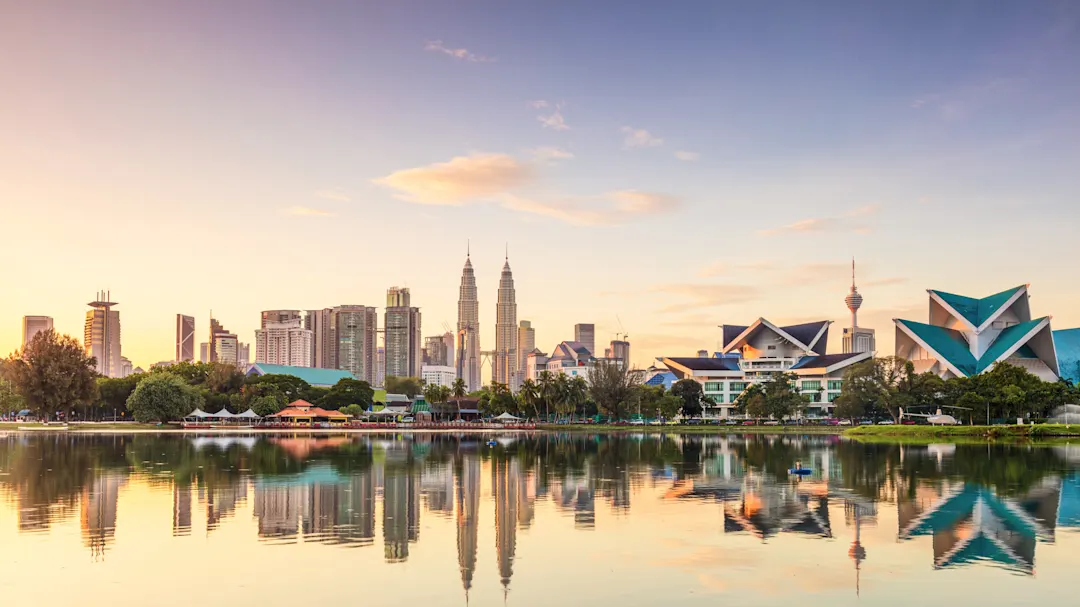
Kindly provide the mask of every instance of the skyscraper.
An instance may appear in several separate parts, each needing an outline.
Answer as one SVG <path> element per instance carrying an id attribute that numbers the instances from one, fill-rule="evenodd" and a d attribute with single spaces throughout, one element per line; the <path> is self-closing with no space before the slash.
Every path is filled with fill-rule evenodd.
<path id="1" fill-rule="evenodd" d="M 521 384 L 526 377 L 527 361 L 528 354 L 535 349 L 535 330 L 532 326 L 531 321 L 525 320 L 521 320 L 517 330 L 517 376 L 514 389 L 520 388 Z"/>
<path id="2" fill-rule="evenodd" d="M 411 307 L 411 296 L 408 288 L 392 287 L 388 290 L 384 321 L 385 375 L 399 377 L 419 377 L 422 363 L 421 348 L 421 316 L 419 308 Z"/>
<path id="3" fill-rule="evenodd" d="M 238 337 L 225 329 L 223 325 L 211 316 L 210 321 L 210 340 L 208 348 L 209 362 L 219 362 L 225 364 L 237 365 L 240 360 L 239 342 Z"/>
<path id="4" fill-rule="evenodd" d="M 312 366 L 319 368 L 337 369 L 337 339 L 333 321 L 333 308 L 327 308 L 316 310 L 310 310 L 305 313 L 304 328 L 313 331 L 312 354 Z"/>
<path id="5" fill-rule="evenodd" d="M 22 334 L 24 346 L 30 342 L 36 334 L 53 329 L 53 319 L 48 316 L 23 316 L 23 330 Z"/>
<path id="6" fill-rule="evenodd" d="M 458 374 L 465 382 L 468 391 L 475 391 L 481 387 L 480 368 L 479 317 L 479 307 L 475 277 L 470 255 L 467 252 L 467 258 L 463 270 L 459 291 L 458 314 L 458 349 L 457 362 Z"/>
<path id="7" fill-rule="evenodd" d="M 630 368 L 630 342 L 623 340 L 614 340 L 610 342 L 609 353 L 609 358 L 614 360 L 623 365 L 623 368 Z"/>
<path id="8" fill-rule="evenodd" d="M 209 363 L 209 342 L 201 342 L 200 345 L 200 359 L 199 359 L 201 363 Z"/>
<path id="9" fill-rule="evenodd" d="M 87 304 L 93 309 L 86 313 L 86 318 L 84 326 L 84 347 L 87 355 L 94 357 L 97 362 L 96 370 L 102 375 L 109 377 L 119 377 L 121 370 L 121 333 L 119 312 L 111 309 L 118 303 L 109 301 L 109 292 L 100 292 L 92 303 Z"/>
<path id="10" fill-rule="evenodd" d="M 377 348 L 376 359 L 375 382 L 373 387 L 381 388 L 385 386 L 386 368 L 386 361 L 385 348 L 381 346 Z"/>
<path id="11" fill-rule="evenodd" d="M 595 324 L 576 324 L 574 327 L 574 341 L 581 343 L 584 347 L 588 349 L 590 353 L 595 356 L 598 354 L 595 349 Z"/>
<path id="12" fill-rule="evenodd" d="M 850 291 L 845 299 L 845 303 L 851 314 L 851 326 L 843 329 L 842 349 L 843 353 L 852 353 L 873 352 L 876 348 L 875 329 L 862 328 L 858 326 L 857 313 L 863 302 L 863 296 L 858 293 L 855 281 L 855 262 L 853 258 L 852 263 L 852 283 Z"/>
<path id="13" fill-rule="evenodd" d="M 510 387 L 514 386 L 516 373 L 518 366 L 517 327 L 517 311 L 514 282 L 511 269 L 507 257 L 502 268 L 497 297 L 496 322 L 496 340 L 495 351 L 492 367 L 492 381 L 500 383 Z"/>
<path id="14" fill-rule="evenodd" d="M 193 361 L 194 357 L 195 321 L 194 317 L 176 314 L 176 347 L 175 362 Z"/>
<path id="15" fill-rule="evenodd" d="M 442 335 L 425 337 L 425 347 L 424 347 L 427 357 L 426 364 L 432 366 L 454 366 L 454 337 L 452 333 L 447 332 Z"/>
<path id="16" fill-rule="evenodd" d="M 287 323 L 292 321 L 301 319 L 301 315 L 299 310 L 267 310 L 261 312 L 261 319 L 260 328 L 265 328 L 267 324 L 272 322 L 279 323 Z"/>
<path id="17" fill-rule="evenodd" d="M 376 349 L 377 315 L 376 308 L 357 305 L 347 305 L 334 308 L 333 319 L 337 341 L 337 368 L 349 371 L 356 378 L 376 386 Z"/>
<path id="18" fill-rule="evenodd" d="M 256 363 L 261 363 L 302 367 L 311 367 L 313 350 L 313 331 L 303 328 L 301 319 L 297 317 L 283 322 L 264 320 L 263 328 L 256 330 Z"/>

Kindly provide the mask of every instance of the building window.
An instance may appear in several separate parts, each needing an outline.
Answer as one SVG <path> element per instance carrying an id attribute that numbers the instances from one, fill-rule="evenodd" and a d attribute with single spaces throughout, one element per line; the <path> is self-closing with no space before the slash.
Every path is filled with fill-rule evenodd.
<path id="1" fill-rule="evenodd" d="M 810 381 L 802 381 L 802 390 L 821 390 L 821 380 L 812 380 Z"/>
<path id="2" fill-rule="evenodd" d="M 842 390 L 842 380 L 830 380 L 826 383 L 829 390 Z"/>
<path id="3" fill-rule="evenodd" d="M 776 346 L 774 345 L 768 345 L 767 348 L 767 350 L 776 350 Z"/>
<path id="4" fill-rule="evenodd" d="M 741 392 L 745 390 L 747 386 L 747 382 L 730 382 L 729 387 L 730 391 L 735 392 Z"/>
<path id="5" fill-rule="evenodd" d="M 820 402 L 820 393 L 815 392 L 810 394 L 806 396 L 808 396 L 811 403 L 816 403 Z"/>
<path id="6" fill-rule="evenodd" d="M 840 393 L 834 392 L 829 392 L 827 395 L 827 401 L 831 403 L 835 401 L 840 395 Z"/>
<path id="7" fill-rule="evenodd" d="M 709 392 L 718 392 L 723 391 L 722 382 L 706 382 L 704 385 L 704 391 Z"/>
<path id="8" fill-rule="evenodd" d="M 740 394 L 729 394 L 729 403 L 735 403 L 739 395 Z"/>

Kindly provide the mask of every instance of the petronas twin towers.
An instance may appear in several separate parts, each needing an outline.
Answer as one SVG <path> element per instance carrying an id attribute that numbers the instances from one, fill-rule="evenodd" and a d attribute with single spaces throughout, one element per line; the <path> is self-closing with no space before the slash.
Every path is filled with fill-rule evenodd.
<path id="1" fill-rule="evenodd" d="M 471 261 L 471 255 L 467 254 L 459 290 L 457 368 L 458 376 L 464 380 L 469 391 L 481 389 L 481 354 L 490 354 L 492 362 L 492 381 L 513 387 L 518 369 L 517 340 L 517 310 L 513 278 L 507 257 L 502 269 L 498 292 L 496 315 L 496 337 L 495 350 L 488 353 L 481 353 L 479 338 L 479 304 L 474 270 Z"/>

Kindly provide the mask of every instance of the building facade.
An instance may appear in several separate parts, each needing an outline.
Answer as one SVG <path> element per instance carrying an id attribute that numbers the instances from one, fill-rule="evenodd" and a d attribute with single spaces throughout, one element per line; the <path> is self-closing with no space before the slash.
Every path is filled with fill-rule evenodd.
<path id="1" fill-rule="evenodd" d="M 376 380 L 377 308 L 355 305 L 334 307 L 333 322 L 337 339 L 337 361 L 339 369 L 348 371 L 356 378 L 377 386 Z"/>
<path id="2" fill-rule="evenodd" d="M 309 310 L 305 313 L 304 322 L 304 328 L 312 331 L 312 366 L 318 368 L 337 369 L 337 339 L 334 324 L 334 308 L 329 308 L 314 310 Z"/>
<path id="3" fill-rule="evenodd" d="M 842 388 L 844 371 L 851 365 L 871 358 L 872 352 L 837 354 L 827 354 L 827 339 L 830 320 L 781 327 L 761 318 L 748 326 L 723 325 L 723 349 L 712 357 L 661 358 L 662 362 L 677 379 L 692 379 L 702 384 L 704 393 L 714 403 L 705 406 L 703 416 L 711 418 L 730 418 L 739 396 L 752 384 L 766 381 L 777 372 L 796 375 L 796 389 L 810 401 L 807 417 L 826 417 L 831 415 L 833 401 L 838 397 Z"/>
<path id="4" fill-rule="evenodd" d="M 896 356 L 912 361 L 917 372 L 932 372 L 944 378 L 972 376 L 988 370 L 997 362 L 1006 362 L 1023 368 L 1046 381 L 1058 381 L 1060 373 L 1056 346 L 1049 316 L 1032 318 L 1027 284 L 979 299 L 967 297 L 936 290 L 929 290 L 929 323 L 895 319 L 896 334 L 895 351 Z"/>
<path id="5" fill-rule="evenodd" d="M 516 381 L 518 365 L 518 353 L 517 336 L 518 330 L 516 296 L 512 272 L 507 259 L 504 263 L 501 273 L 497 296 L 496 321 L 495 335 L 496 339 L 494 354 L 492 360 L 492 381 L 513 388 Z"/>
<path id="6" fill-rule="evenodd" d="M 481 385 L 480 364 L 481 366 L 479 335 L 479 305 L 475 275 L 471 261 L 471 256 L 467 255 L 459 287 L 458 316 L 457 328 L 458 332 L 457 366 L 458 376 L 464 380 L 469 392 L 480 389 Z"/>
<path id="7" fill-rule="evenodd" d="M 587 323 L 589 324 L 576 324 L 574 327 L 574 341 L 584 346 L 595 357 L 598 353 L 595 349 L 596 345 L 595 336 L 595 324 Z"/>
<path id="8" fill-rule="evenodd" d="M 54 326 L 53 318 L 48 316 L 24 316 L 22 327 L 22 342 L 25 347 L 38 333 L 53 330 Z"/>
<path id="9" fill-rule="evenodd" d="M 262 328 L 256 330 L 256 355 L 255 362 L 296 367 L 312 367 L 313 342 L 314 338 L 312 331 L 303 327 L 301 318 L 297 317 L 284 321 L 264 321 Z"/>
<path id="10" fill-rule="evenodd" d="M 94 300 L 88 304 L 92 309 L 87 312 L 84 325 L 84 347 L 87 355 L 95 358 L 97 362 L 96 371 L 105 377 L 119 377 L 121 372 L 121 329 L 119 312 L 112 309 L 118 303 L 109 301 L 108 293 L 100 292 Z"/>
<path id="11" fill-rule="evenodd" d="M 266 310 L 261 312 L 260 317 L 260 328 L 266 328 L 269 323 L 289 323 L 295 320 L 300 320 L 302 317 L 299 310 Z"/>
<path id="12" fill-rule="evenodd" d="M 422 364 L 421 314 L 419 308 L 411 307 L 411 296 L 408 288 L 393 287 L 387 291 L 387 305 L 385 309 L 384 324 L 385 375 L 400 377 L 419 377 Z"/>
<path id="13" fill-rule="evenodd" d="M 535 330 L 532 326 L 531 321 L 525 320 L 521 320 L 519 324 L 517 332 L 517 353 L 518 369 L 513 387 L 515 391 L 519 388 L 524 379 L 528 377 L 527 370 L 527 356 L 536 349 L 536 341 Z"/>
<path id="14" fill-rule="evenodd" d="M 625 368 L 631 368 L 630 355 L 630 343 L 625 340 L 612 340 L 606 352 L 606 358 L 615 362 Z"/>
<path id="15" fill-rule="evenodd" d="M 195 321 L 194 317 L 178 314 L 176 316 L 176 349 L 174 361 L 179 362 L 190 362 L 194 360 L 195 348 Z"/>
<path id="16" fill-rule="evenodd" d="M 576 342 L 564 341 L 557 345 L 550 355 L 545 354 L 536 348 L 526 356 L 526 372 L 523 379 L 538 381 L 542 373 L 546 371 L 552 374 L 562 374 L 572 377 L 578 377 L 587 378 L 589 372 L 595 365 L 597 360 L 584 345 Z"/>
<path id="17" fill-rule="evenodd" d="M 448 387 L 452 387 L 457 377 L 456 370 L 453 366 L 443 365 L 424 365 L 421 370 L 421 377 L 427 385 L 436 385 Z"/>
<path id="18" fill-rule="evenodd" d="M 454 367 L 455 358 L 454 355 L 454 337 L 452 333 L 447 332 L 442 335 L 425 337 L 425 364 L 432 366 L 447 366 Z"/>

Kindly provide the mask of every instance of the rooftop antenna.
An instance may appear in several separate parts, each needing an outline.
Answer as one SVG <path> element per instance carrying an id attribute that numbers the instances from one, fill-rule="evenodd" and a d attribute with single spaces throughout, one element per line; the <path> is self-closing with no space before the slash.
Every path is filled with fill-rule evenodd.
<path id="1" fill-rule="evenodd" d="M 471 240 L 467 238 L 467 258 L 471 256 Z"/>

